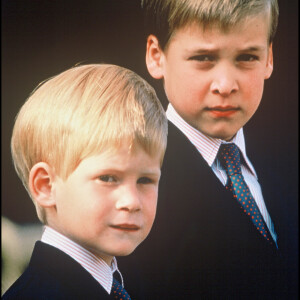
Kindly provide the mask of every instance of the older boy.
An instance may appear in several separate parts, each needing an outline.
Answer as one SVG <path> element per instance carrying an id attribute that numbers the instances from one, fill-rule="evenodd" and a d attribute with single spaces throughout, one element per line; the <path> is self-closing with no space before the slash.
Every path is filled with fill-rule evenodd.
<path id="1" fill-rule="evenodd" d="M 36 243 L 29 266 L 23 274 L 4 295 L 3 299 L 131 299 L 121 284 L 123 280 L 118 268 L 115 256 L 129 255 L 145 239 L 151 228 L 155 215 L 160 169 L 166 145 L 167 123 L 163 109 L 158 100 L 153 89 L 142 79 L 132 71 L 113 65 L 87 65 L 73 68 L 56 76 L 37 88 L 25 103 L 17 116 L 12 138 L 12 154 L 17 172 L 31 196 L 36 207 L 39 218 L 46 226 L 41 240 Z M 119 281 L 113 278 L 113 272 L 119 273 Z"/>
<path id="2" fill-rule="evenodd" d="M 296 299 L 295 283 L 290 276 L 288 266 L 280 257 L 280 240 L 274 227 L 276 216 L 273 211 L 279 201 L 283 201 L 275 191 L 270 198 L 265 197 L 267 187 L 279 189 L 270 178 L 257 177 L 255 169 L 247 155 L 243 127 L 254 114 L 260 103 L 263 91 L 264 80 L 271 76 L 273 68 L 272 44 L 277 25 L 278 9 L 277 0 L 213 0 L 209 1 L 177 0 L 143 0 L 142 5 L 150 22 L 150 34 L 147 40 L 146 62 L 148 70 L 152 77 L 163 80 L 165 92 L 169 102 L 167 113 L 169 121 L 168 145 L 162 172 L 157 219 L 149 238 L 131 259 L 137 261 L 143 268 L 141 276 L 148 299 Z M 296 272 L 296 265 L 292 271 Z"/>

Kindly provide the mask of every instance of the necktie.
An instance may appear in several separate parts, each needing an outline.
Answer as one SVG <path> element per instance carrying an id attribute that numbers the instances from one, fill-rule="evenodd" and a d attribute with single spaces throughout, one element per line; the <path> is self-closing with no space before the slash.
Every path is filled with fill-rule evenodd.
<path id="1" fill-rule="evenodd" d="M 233 197 L 237 200 L 243 210 L 251 219 L 253 223 L 257 229 L 268 242 L 273 243 L 273 240 L 263 219 L 255 201 L 247 185 L 241 172 L 240 152 L 238 148 L 235 144 L 232 143 L 228 144 L 221 144 L 219 152 L 218 157 L 228 176 L 228 180 L 226 185 L 226 189 L 228 189 L 233 193 Z"/>
<path id="2" fill-rule="evenodd" d="M 132 300 L 127 292 L 118 281 L 114 278 L 113 281 L 112 292 L 114 299 L 123 300 Z"/>

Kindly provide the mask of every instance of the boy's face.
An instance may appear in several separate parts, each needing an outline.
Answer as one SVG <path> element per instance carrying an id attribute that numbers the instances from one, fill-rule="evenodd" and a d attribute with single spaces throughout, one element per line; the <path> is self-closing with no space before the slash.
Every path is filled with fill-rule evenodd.
<path id="1" fill-rule="evenodd" d="M 177 30 L 174 34 L 164 52 L 155 44 L 155 37 L 151 36 L 148 39 L 146 60 L 149 72 L 154 78 L 163 78 L 166 94 L 170 102 L 181 117 L 194 127 L 206 135 L 212 137 L 230 140 L 241 127 L 245 125 L 255 112 L 260 103 L 263 91 L 264 80 L 270 77 L 273 69 L 272 46 L 268 44 L 268 18 L 263 15 L 250 18 L 225 32 L 214 26 L 205 28 L 197 24 L 192 24 Z"/>
<path id="2" fill-rule="evenodd" d="M 160 156 L 151 157 L 138 145 L 134 146 L 131 152 L 127 144 L 115 152 L 107 151 L 99 155 L 84 159 L 65 182 L 58 178 L 55 182 L 52 195 L 55 199 L 56 205 L 56 215 L 52 222 L 52 227 L 67 236 L 110 264 L 113 256 L 129 255 L 146 237 L 152 226 L 155 216 L 157 200 L 158 186 L 160 175 Z"/>

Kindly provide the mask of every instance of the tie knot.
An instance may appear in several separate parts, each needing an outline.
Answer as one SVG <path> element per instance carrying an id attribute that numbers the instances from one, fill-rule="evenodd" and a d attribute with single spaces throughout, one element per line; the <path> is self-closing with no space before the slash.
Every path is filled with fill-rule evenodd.
<path id="1" fill-rule="evenodd" d="M 227 175 L 231 176 L 235 174 L 241 174 L 240 152 L 238 148 L 234 143 L 229 143 L 231 144 L 221 144 L 219 151 L 218 158 L 219 159 L 221 164 L 226 171 Z"/>

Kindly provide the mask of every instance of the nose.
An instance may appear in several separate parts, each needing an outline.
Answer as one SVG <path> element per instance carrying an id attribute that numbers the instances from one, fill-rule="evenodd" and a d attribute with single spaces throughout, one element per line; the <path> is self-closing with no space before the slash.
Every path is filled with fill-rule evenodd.
<path id="1" fill-rule="evenodd" d="M 121 210 L 129 211 L 132 212 L 141 210 L 141 203 L 140 194 L 137 187 L 135 186 L 125 186 L 120 192 L 118 196 L 118 198 L 116 202 L 116 209 Z"/>
<path id="2" fill-rule="evenodd" d="M 235 93 L 238 89 L 238 84 L 236 78 L 236 71 L 233 67 L 228 65 L 229 64 L 224 64 L 220 66 L 215 70 L 215 71 L 213 80 L 211 84 L 211 90 L 213 94 L 215 94 L 220 95 L 224 97 L 228 97 L 230 94 Z"/>

